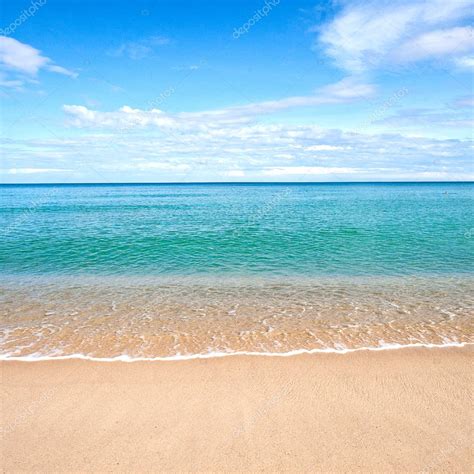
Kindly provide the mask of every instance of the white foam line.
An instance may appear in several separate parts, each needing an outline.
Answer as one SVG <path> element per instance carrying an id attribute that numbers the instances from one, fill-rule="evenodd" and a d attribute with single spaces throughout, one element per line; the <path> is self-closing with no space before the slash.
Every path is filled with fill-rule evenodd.
<path id="1" fill-rule="evenodd" d="M 225 352 L 212 352 L 204 354 L 180 355 L 161 357 L 131 357 L 127 355 L 122 355 L 106 358 L 88 356 L 83 354 L 75 354 L 60 356 L 43 356 L 39 355 L 21 356 L 0 356 L 0 361 L 22 361 L 31 362 L 78 359 L 100 362 L 131 362 L 164 361 L 178 361 L 216 358 L 234 356 L 257 356 L 280 357 L 286 357 L 304 354 L 326 353 L 343 354 L 365 351 L 375 351 L 394 350 L 410 348 L 435 348 L 464 347 L 470 345 L 474 345 L 474 343 L 463 343 L 453 342 L 451 343 L 439 344 L 419 343 L 403 345 L 401 344 L 387 344 L 382 346 L 357 348 L 351 349 L 315 349 L 309 350 L 305 349 L 301 349 L 285 352 L 253 352 L 247 351 Z"/>

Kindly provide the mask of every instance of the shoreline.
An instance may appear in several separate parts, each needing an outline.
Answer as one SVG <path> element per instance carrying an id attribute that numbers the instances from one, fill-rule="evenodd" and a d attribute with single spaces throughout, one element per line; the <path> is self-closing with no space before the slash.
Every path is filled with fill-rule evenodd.
<path id="1" fill-rule="evenodd" d="M 220 356 L 230 353 L 252 354 L 347 352 L 352 349 L 425 345 L 429 347 L 454 343 L 472 343 L 472 291 L 474 287 L 474 278 L 424 279 L 401 278 L 368 283 L 352 280 L 299 284 L 248 284 L 243 286 L 222 284 L 157 286 L 152 284 L 131 286 L 123 282 L 116 286 L 103 284 L 84 285 L 79 282 L 62 286 L 54 282 L 48 286 L 20 284 L 9 287 L 2 285 L 3 320 L 0 329 L 0 358 L 24 357 L 26 361 L 39 357 L 77 356 L 94 360 L 113 359 L 181 359 Z"/>
<path id="2" fill-rule="evenodd" d="M 177 355 L 160 357 L 131 357 L 126 354 L 112 357 L 95 357 L 82 354 L 77 354 L 54 356 L 0 356 L 0 362 L 36 362 L 72 360 L 82 360 L 94 362 L 124 362 L 128 363 L 147 362 L 168 362 L 198 360 L 231 357 L 291 357 L 303 355 L 330 354 L 345 355 L 360 352 L 375 352 L 396 350 L 417 349 L 438 349 L 461 348 L 474 346 L 474 342 L 449 342 L 442 344 L 418 343 L 402 345 L 403 344 L 389 344 L 382 346 L 338 349 L 329 348 L 325 349 L 297 349 L 286 352 L 249 352 L 245 351 L 227 352 L 214 352 L 202 354 Z"/>
<path id="3" fill-rule="evenodd" d="M 77 359 L 40 361 L 34 364 L 11 360 L 0 362 L 4 388 L 2 399 L 3 466 L 5 472 L 83 471 L 88 472 L 205 470 L 312 471 L 468 471 L 473 462 L 472 435 L 473 347 L 458 348 L 406 348 L 402 350 L 357 351 L 340 358 L 330 354 L 306 354 L 289 357 L 220 357 L 149 364 L 145 361 L 110 364 Z"/>

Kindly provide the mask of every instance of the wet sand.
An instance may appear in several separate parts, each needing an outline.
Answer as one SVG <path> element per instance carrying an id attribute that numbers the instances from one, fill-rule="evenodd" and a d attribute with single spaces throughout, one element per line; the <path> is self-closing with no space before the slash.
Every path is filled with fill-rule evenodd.
<path id="1" fill-rule="evenodd" d="M 2 361 L 2 464 L 4 472 L 117 472 L 230 470 L 237 471 L 378 471 L 469 472 L 473 465 L 472 346 L 463 348 L 368 351 L 346 354 L 316 354 L 287 357 L 241 356 L 186 361 L 114 362 L 95 362 L 83 360 L 67 360 L 32 362 Z"/>

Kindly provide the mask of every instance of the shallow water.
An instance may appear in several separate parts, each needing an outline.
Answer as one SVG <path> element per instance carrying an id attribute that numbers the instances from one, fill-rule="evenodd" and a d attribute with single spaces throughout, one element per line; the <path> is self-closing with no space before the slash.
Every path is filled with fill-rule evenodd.
<path id="1" fill-rule="evenodd" d="M 0 248 L 1 294 L 0 356 L 54 356 L 79 354 L 95 357 L 167 357 L 214 353 L 247 352 L 284 353 L 301 350 L 339 350 L 417 344 L 444 344 L 472 342 L 474 235 L 473 201 L 474 184 L 432 184 L 306 185 L 211 185 L 0 186 L 0 223 L 3 229 Z"/>

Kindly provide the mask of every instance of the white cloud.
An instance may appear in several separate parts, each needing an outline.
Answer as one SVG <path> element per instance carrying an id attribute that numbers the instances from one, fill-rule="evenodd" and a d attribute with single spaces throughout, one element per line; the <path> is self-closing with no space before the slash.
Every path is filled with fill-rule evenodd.
<path id="1" fill-rule="evenodd" d="M 472 152 L 472 140 L 434 139 L 394 134 L 381 134 L 371 135 L 323 129 L 312 125 L 291 125 L 263 124 L 237 125 L 210 130 L 200 129 L 178 134 L 160 130 L 143 130 L 130 134 L 115 130 L 108 133 L 75 132 L 71 137 L 35 140 L 6 140 L 3 144 L 3 169 L 57 169 L 66 168 L 75 170 L 64 174 L 65 178 L 87 181 L 121 180 L 142 181 L 211 181 L 229 178 L 252 180 L 266 179 L 284 181 L 296 176 L 300 180 L 373 180 L 428 179 L 426 173 L 437 173 L 445 179 L 473 179 Z M 322 156 L 310 149 L 329 146 L 337 149 L 329 150 Z M 54 172 L 53 179 L 63 178 L 59 172 Z"/>
<path id="2" fill-rule="evenodd" d="M 15 78 L 9 78 L 2 81 L 4 86 L 9 87 L 21 87 L 25 82 L 21 75 L 35 77 L 40 70 L 44 70 L 65 75 L 72 77 L 77 77 L 77 73 L 55 64 L 50 58 L 43 56 L 39 50 L 29 45 L 20 42 L 12 38 L 4 36 L 0 36 L 0 67 L 4 70 L 3 74 L 8 71 L 11 74 L 15 74 Z"/>
<path id="3" fill-rule="evenodd" d="M 456 66 L 467 69 L 474 68 L 474 56 L 463 56 L 461 57 L 456 59 L 455 62 Z"/>
<path id="4" fill-rule="evenodd" d="M 4 36 L 0 36 L 0 61 L 2 66 L 31 75 L 36 75 L 40 69 L 45 67 L 50 61 L 50 59 L 41 55 L 40 51 L 26 44 L 24 44 L 12 38 Z"/>
<path id="5" fill-rule="evenodd" d="M 245 176 L 245 172 L 242 170 L 230 170 L 222 173 L 223 176 L 232 177 L 243 177 Z"/>
<path id="6" fill-rule="evenodd" d="M 302 175 L 322 175 L 345 174 L 352 174 L 360 172 L 356 168 L 338 167 L 318 167 L 298 166 L 295 167 L 284 167 L 272 168 L 264 170 L 262 174 L 266 176 L 279 176 Z"/>
<path id="7" fill-rule="evenodd" d="M 67 172 L 72 170 L 49 168 L 11 168 L 9 169 L 3 170 L 4 173 L 9 174 L 35 174 L 48 173 Z"/>
<path id="8" fill-rule="evenodd" d="M 473 47 L 474 29 L 470 27 L 457 27 L 453 28 L 427 32 L 409 40 L 400 46 L 394 55 L 400 62 L 409 62 L 432 57 L 436 57 L 467 52 Z"/>
<path id="9" fill-rule="evenodd" d="M 472 48 L 472 28 L 457 25 L 453 28 L 455 22 L 469 18 L 472 14 L 473 0 L 457 0 L 453 1 L 437 0 L 414 0 L 409 2 L 402 0 L 387 2 L 380 0 L 345 3 L 342 9 L 331 22 L 318 29 L 320 43 L 341 68 L 354 72 L 360 72 L 377 67 L 417 60 L 421 60 L 462 53 Z"/>
<path id="10" fill-rule="evenodd" d="M 56 65 L 52 64 L 54 65 L 48 65 L 47 68 L 49 71 L 54 72 L 68 76 L 74 78 L 78 77 L 78 73 L 69 70 L 61 66 Z"/>
<path id="11" fill-rule="evenodd" d="M 350 147 L 333 146 L 334 145 L 321 144 L 323 145 L 315 145 L 307 147 L 306 146 L 306 151 L 338 151 L 348 149 L 350 149 Z"/>
<path id="12" fill-rule="evenodd" d="M 132 164 L 120 169 L 131 169 L 143 171 L 151 170 L 170 171 L 177 173 L 186 172 L 190 171 L 191 167 L 185 163 L 179 164 L 172 162 L 159 162 L 151 161 L 141 160 Z M 114 169 L 118 169 L 115 166 Z"/>
<path id="13" fill-rule="evenodd" d="M 337 83 L 321 88 L 312 95 L 291 97 L 270 101 L 265 101 L 215 110 L 196 112 L 185 112 L 170 114 L 158 109 L 144 110 L 125 106 L 114 112 L 105 112 L 95 111 L 79 105 L 65 105 L 63 109 L 69 117 L 69 123 L 74 126 L 81 127 L 102 127 L 119 129 L 123 131 L 146 127 L 153 127 L 172 130 L 182 130 L 220 128 L 232 125 L 248 123 L 261 115 L 274 113 L 290 108 L 347 103 L 366 98 L 374 94 L 375 88 L 370 84 L 364 83 L 351 78 L 345 78 Z"/>
<path id="14" fill-rule="evenodd" d="M 178 116 L 184 119 L 192 119 L 198 117 L 202 119 L 211 121 L 216 119 L 220 122 L 231 121 L 235 120 L 240 121 L 253 117 L 265 114 L 270 114 L 283 110 L 292 108 L 345 103 L 355 101 L 373 96 L 375 92 L 375 87 L 371 84 L 365 83 L 353 77 L 348 77 L 336 83 L 321 88 L 315 91 L 314 95 L 302 96 L 294 96 L 276 100 L 258 102 L 241 106 L 229 107 L 224 109 L 194 113 L 183 113 Z"/>

